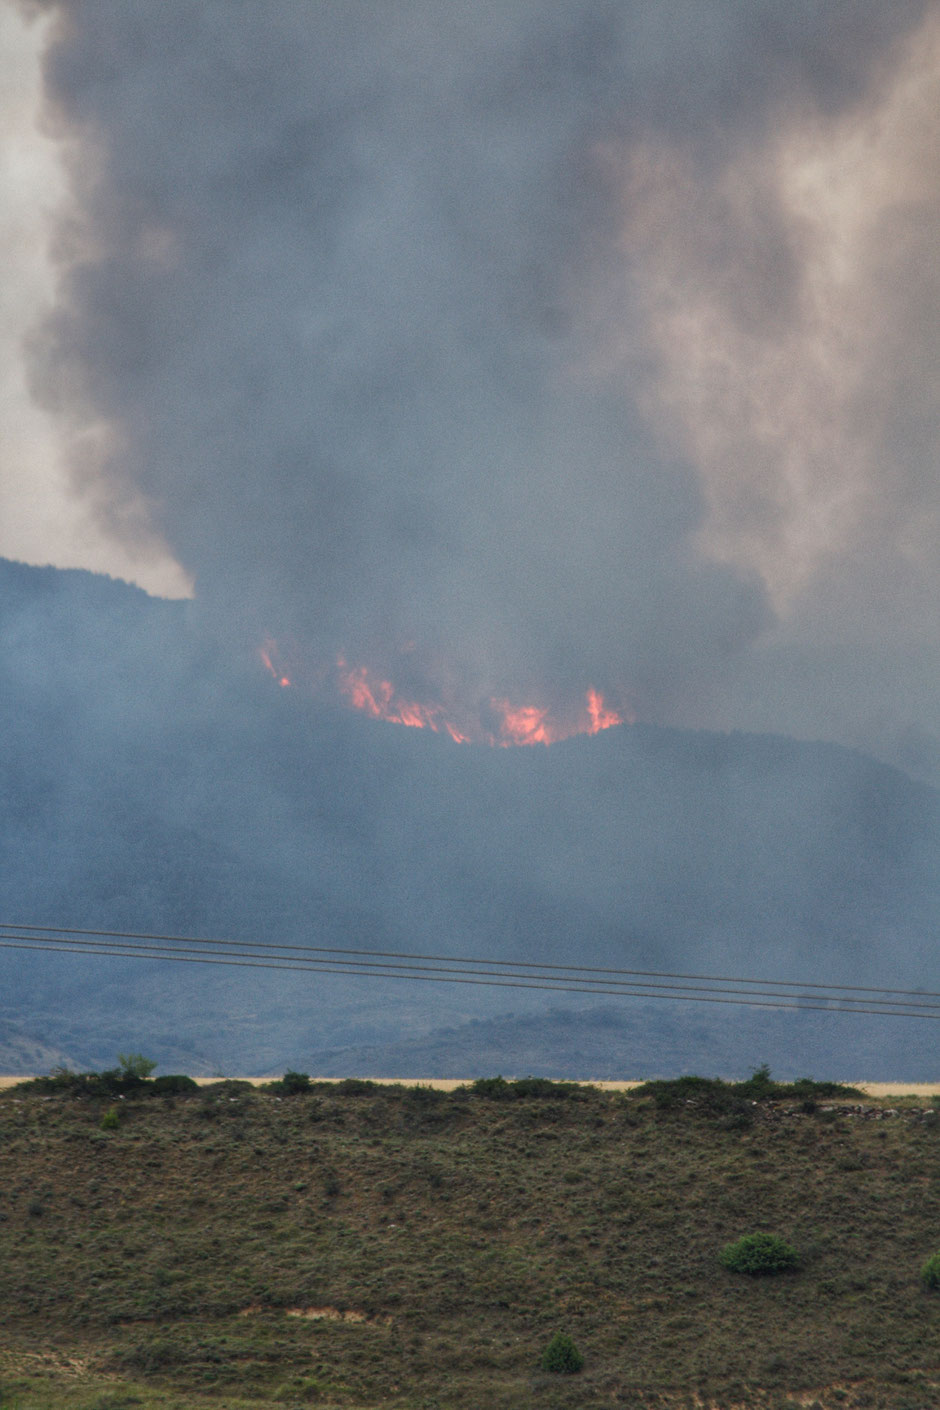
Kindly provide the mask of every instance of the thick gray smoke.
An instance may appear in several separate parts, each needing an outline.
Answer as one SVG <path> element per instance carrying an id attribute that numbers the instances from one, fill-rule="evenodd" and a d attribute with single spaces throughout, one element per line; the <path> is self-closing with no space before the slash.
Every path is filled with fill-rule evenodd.
<path id="1" fill-rule="evenodd" d="M 269 633 L 295 643 L 314 665 L 343 654 L 412 685 L 462 694 L 564 697 L 589 685 L 628 696 L 645 717 L 863 734 L 862 712 L 822 720 L 803 682 L 849 612 L 858 557 L 834 542 L 832 562 L 812 543 L 803 577 L 790 581 L 817 500 L 790 495 L 782 446 L 793 441 L 785 415 L 770 430 L 747 377 L 755 367 L 770 395 L 791 369 L 769 362 L 768 347 L 800 349 L 811 274 L 809 217 L 779 175 L 809 132 L 831 158 L 846 124 L 878 112 L 911 40 L 937 10 L 920 0 L 606 3 L 595 0 L 349 0 L 341 5 L 217 0 L 41 0 L 56 17 L 46 61 L 47 115 L 67 148 L 75 201 L 59 231 L 60 302 L 32 345 L 35 387 L 82 438 L 81 483 L 114 510 L 143 492 L 158 530 L 196 582 L 197 600 L 248 645 Z M 920 391 L 920 442 L 915 446 L 900 376 L 865 444 L 894 436 L 890 473 L 906 495 L 937 440 L 931 393 Z M 896 263 L 890 331 L 911 324 L 910 276 L 924 249 Z M 925 590 L 918 546 L 904 548 L 919 593 Z M 874 520 L 864 516 L 852 543 L 868 543 Z M 701 349 L 728 362 L 723 381 Z M 831 690 L 851 697 L 837 668 Z"/>
<path id="2" fill-rule="evenodd" d="M 98 576 L 0 562 L 0 918 L 374 948 L 930 987 L 940 907 L 938 793 L 843 747 L 672 728 L 753 728 L 870 747 L 927 778 L 940 777 L 939 482 L 940 0 L 322 0 L 19 0 L 47 17 L 44 117 L 67 159 L 72 195 L 55 220 L 56 299 L 27 347 L 34 392 L 54 414 L 77 494 L 127 543 L 167 544 L 195 585 L 194 603 L 166 602 Z M 125 1005 L 176 1040 L 230 1024 L 229 1053 L 254 1052 L 259 1066 L 499 1009 L 504 992 L 393 995 L 348 979 L 154 972 L 135 984 L 121 962 L 7 952 L 0 953 L 0 1021 L 24 1022 L 43 987 L 43 1031 L 69 1050 L 63 1013 L 127 1051 Z M 269 637 L 306 688 L 344 661 L 394 681 L 402 695 L 485 710 L 492 700 L 537 701 L 560 714 L 591 685 L 636 710 L 640 725 L 540 749 L 486 750 L 360 718 L 327 690 L 278 691 L 258 660 Z"/>

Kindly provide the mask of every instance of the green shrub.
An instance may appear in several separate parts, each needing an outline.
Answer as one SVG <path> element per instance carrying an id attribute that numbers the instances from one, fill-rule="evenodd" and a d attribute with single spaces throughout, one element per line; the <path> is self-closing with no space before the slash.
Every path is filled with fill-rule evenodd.
<path id="1" fill-rule="evenodd" d="M 743 1081 L 723 1081 L 718 1077 L 673 1077 L 664 1080 L 646 1081 L 630 1095 L 634 1097 L 653 1097 L 654 1102 L 662 1111 L 674 1107 L 694 1107 L 711 1115 L 720 1114 L 745 1103 L 769 1103 L 773 1101 L 812 1100 L 833 1097 L 846 1097 L 864 1101 L 867 1095 L 857 1087 L 849 1087 L 839 1081 L 813 1081 L 812 1077 L 800 1077 L 799 1081 L 773 1081 L 770 1068 L 766 1065 L 759 1068 Z"/>
<path id="2" fill-rule="evenodd" d="M 103 1115 L 100 1122 L 100 1129 L 105 1130 L 113 1130 L 118 1128 L 120 1123 L 119 1115 L 116 1108 L 111 1107 Z"/>
<path id="3" fill-rule="evenodd" d="M 514 1095 L 519 1098 L 533 1098 L 561 1100 L 584 1095 L 577 1083 L 528 1076 L 517 1080 L 512 1084 Z"/>
<path id="4" fill-rule="evenodd" d="M 510 1084 L 501 1075 L 490 1078 L 479 1078 L 472 1083 L 472 1091 L 477 1096 L 496 1099 L 501 1099 L 507 1096 Z"/>
<path id="5" fill-rule="evenodd" d="M 156 1066 L 156 1062 L 143 1056 L 141 1053 L 118 1054 L 118 1060 L 120 1076 L 125 1079 L 130 1078 L 145 1081 L 150 1077 Z"/>
<path id="6" fill-rule="evenodd" d="M 47 1076 L 38 1077 L 22 1085 L 37 1091 L 77 1097 L 92 1098 L 117 1095 L 121 1090 L 121 1079 L 117 1068 L 104 1073 L 89 1072 L 85 1073 L 74 1072 L 64 1067 L 57 1067 Z"/>
<path id="7" fill-rule="evenodd" d="M 421 1107 L 429 1107 L 443 1104 L 447 1102 L 448 1096 L 446 1092 L 431 1087 L 418 1084 L 407 1088 L 405 1092 L 405 1100 L 411 1105 Z"/>
<path id="8" fill-rule="evenodd" d="M 34 1079 L 27 1085 L 38 1091 L 91 1099 L 111 1098 L 122 1095 L 141 1095 L 153 1090 L 154 1084 L 148 1080 L 156 1064 L 139 1053 L 118 1055 L 119 1066 L 99 1072 L 77 1073 L 63 1067 L 57 1067 L 47 1076 Z"/>
<path id="9" fill-rule="evenodd" d="M 569 1335 L 557 1332 L 544 1351 L 541 1360 L 542 1370 L 557 1374 L 574 1374 L 582 1370 L 584 1363 L 584 1358 Z"/>
<path id="10" fill-rule="evenodd" d="M 665 1111 L 684 1109 L 711 1117 L 725 1118 L 721 1124 L 732 1127 L 751 1123 L 755 1107 L 786 1100 L 816 1101 L 820 1099 L 841 1098 L 864 1100 L 867 1094 L 856 1088 L 835 1082 L 818 1082 L 806 1077 L 791 1083 L 773 1081 L 768 1067 L 764 1065 L 755 1070 L 749 1078 L 740 1082 L 727 1082 L 688 1075 L 676 1079 L 654 1080 L 643 1084 L 631 1094 L 634 1098 L 651 1097 L 658 1110 Z"/>
<path id="11" fill-rule="evenodd" d="M 753 1109 L 750 1102 L 738 1095 L 738 1087 L 745 1084 L 730 1084 L 718 1079 L 709 1079 L 689 1075 L 674 1079 L 654 1080 L 644 1084 L 632 1094 L 636 1097 L 650 1096 L 659 1112 L 688 1112 L 714 1119 L 720 1119 L 726 1124 L 731 1120 L 740 1125 L 750 1124 L 753 1119 Z"/>
<path id="12" fill-rule="evenodd" d="M 179 1074 L 166 1074 L 153 1079 L 152 1088 L 153 1093 L 157 1095 L 173 1095 L 191 1092 L 199 1090 L 198 1083 L 192 1078 L 187 1075 Z"/>
<path id="13" fill-rule="evenodd" d="M 63 1066 L 55 1066 L 48 1075 L 41 1076 L 18 1083 L 15 1090 L 34 1091 L 53 1093 L 77 1094 L 83 1089 L 84 1083 L 83 1076 Z"/>
<path id="14" fill-rule="evenodd" d="M 771 1077 L 769 1066 L 765 1064 L 755 1070 L 747 1080 L 735 1084 L 738 1095 L 753 1100 L 773 1100 L 778 1094 L 782 1084 L 776 1083 Z"/>
<path id="15" fill-rule="evenodd" d="M 338 1094 L 348 1096 L 362 1096 L 374 1094 L 379 1084 L 368 1079 L 352 1078 L 345 1078 L 335 1085 Z"/>
<path id="16" fill-rule="evenodd" d="M 924 1264 L 921 1270 L 921 1280 L 928 1289 L 940 1289 L 940 1251 L 930 1256 Z"/>
<path id="17" fill-rule="evenodd" d="M 530 1076 L 512 1081 L 508 1081 L 501 1076 L 490 1078 L 479 1078 L 472 1085 L 472 1092 L 478 1096 L 496 1100 L 515 1099 L 545 1099 L 560 1100 L 584 1095 L 577 1083 L 568 1082 Z"/>
<path id="18" fill-rule="evenodd" d="M 784 1240 L 773 1234 L 756 1233 L 743 1236 L 733 1243 L 726 1245 L 719 1254 L 719 1260 L 723 1266 L 731 1271 L 755 1276 L 776 1274 L 796 1267 L 799 1261 L 796 1251 Z"/>
<path id="19" fill-rule="evenodd" d="M 802 1078 L 791 1083 L 779 1085 L 782 1095 L 813 1101 L 820 1099 L 844 1098 L 858 1100 L 868 1100 L 868 1095 L 865 1091 L 847 1084 L 831 1081 L 819 1081 L 809 1078 Z"/>
<path id="20" fill-rule="evenodd" d="M 254 1089 L 253 1085 L 250 1081 L 243 1079 L 221 1078 L 200 1088 L 205 1095 L 215 1097 L 222 1100 L 234 1097 L 240 1097 L 253 1093 Z"/>
<path id="21" fill-rule="evenodd" d="M 308 1074 L 289 1070 L 284 1073 L 280 1086 L 283 1092 L 290 1095 L 308 1091 L 310 1087 L 310 1078 Z"/>
<path id="22" fill-rule="evenodd" d="M 132 1074 L 126 1074 L 117 1068 L 103 1070 L 99 1073 L 91 1072 L 85 1075 L 87 1094 L 93 1097 L 119 1096 L 133 1090 L 144 1086 L 143 1080 Z"/>

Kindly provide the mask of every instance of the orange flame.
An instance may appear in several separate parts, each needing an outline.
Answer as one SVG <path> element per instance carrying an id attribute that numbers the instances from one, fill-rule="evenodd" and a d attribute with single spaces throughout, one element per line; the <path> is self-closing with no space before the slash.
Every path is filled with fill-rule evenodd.
<path id="1" fill-rule="evenodd" d="M 275 643 L 269 642 L 258 652 L 264 666 L 281 687 L 288 688 L 291 684 L 289 677 L 276 669 L 272 657 L 276 650 Z"/>
<path id="2" fill-rule="evenodd" d="M 574 721 L 552 718 L 547 709 L 531 706 L 514 707 L 506 700 L 491 700 L 491 706 L 500 718 L 499 728 L 495 738 L 490 738 L 488 742 L 504 746 L 541 744 L 550 745 L 580 733 L 593 734 L 623 723 L 625 718 L 605 704 L 603 696 L 592 685 L 586 693 L 585 706 Z"/>
<path id="3" fill-rule="evenodd" d="M 588 691 L 586 696 L 588 716 L 591 722 L 583 732 L 594 734 L 614 726 L 622 724 L 625 720 L 615 711 L 607 707 L 601 694 L 592 686 Z"/>
<path id="4" fill-rule="evenodd" d="M 340 691 L 355 709 L 363 711 L 372 717 L 414 728 L 430 728 L 434 733 L 443 728 L 458 742 L 463 742 L 459 733 L 444 718 L 443 707 L 404 699 L 398 696 L 391 682 L 372 678 L 367 668 L 362 666 L 350 668 L 341 656 L 337 662 L 337 678 Z"/>
<path id="5" fill-rule="evenodd" d="M 491 742 L 505 746 L 514 745 L 551 744 L 558 738 L 553 725 L 547 719 L 548 711 L 534 706 L 513 707 L 508 700 L 495 700 L 491 701 L 492 709 L 501 717 L 497 738 Z"/>
<path id="6" fill-rule="evenodd" d="M 603 695 L 592 685 L 586 692 L 583 706 L 577 713 L 555 718 L 547 707 L 530 704 L 517 705 L 505 698 L 491 698 L 488 703 L 490 717 L 496 721 L 495 728 L 484 728 L 478 717 L 475 723 L 470 711 L 449 709 L 444 703 L 424 702 L 400 695 L 391 681 L 377 676 L 364 666 L 350 666 L 343 656 L 336 660 L 335 685 L 352 708 L 374 718 L 412 728 L 426 728 L 435 733 L 445 732 L 456 743 L 477 742 L 499 747 L 550 745 L 577 734 L 594 734 L 625 722 L 625 716 L 606 704 Z M 291 686 L 291 678 L 279 665 L 276 643 L 268 641 L 259 653 L 264 667 L 282 687 Z"/>

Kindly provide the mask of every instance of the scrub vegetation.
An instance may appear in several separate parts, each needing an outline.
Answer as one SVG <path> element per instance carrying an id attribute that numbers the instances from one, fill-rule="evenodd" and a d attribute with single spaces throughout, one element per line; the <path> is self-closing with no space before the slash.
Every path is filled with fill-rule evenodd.
<path id="1" fill-rule="evenodd" d="M 489 1079 L 449 1092 L 364 1082 L 317 1083 L 296 1072 L 262 1089 L 229 1079 L 198 1088 L 185 1079 L 150 1078 L 130 1065 L 106 1074 L 59 1073 L 0 1093 L 0 1406 L 7 1410 L 171 1410 L 330 1406 L 358 1410 L 513 1410 L 517 1407 L 737 1407 L 914 1410 L 940 1403 L 940 1301 L 924 1270 L 940 1243 L 940 1112 L 912 1097 L 881 1103 L 828 1083 L 776 1084 L 764 1070 L 738 1085 L 687 1077 L 619 1094 L 538 1079 Z M 764 1233 L 784 1242 L 799 1261 L 779 1277 L 741 1277 L 721 1264 L 722 1250 Z M 546 1352 L 570 1347 L 566 1376 Z"/>
<path id="2" fill-rule="evenodd" d="M 774 1275 L 795 1268 L 799 1261 L 796 1251 L 784 1240 L 773 1234 L 765 1233 L 753 1233 L 744 1236 L 723 1248 L 719 1257 L 722 1266 L 732 1271 L 754 1276 Z"/>

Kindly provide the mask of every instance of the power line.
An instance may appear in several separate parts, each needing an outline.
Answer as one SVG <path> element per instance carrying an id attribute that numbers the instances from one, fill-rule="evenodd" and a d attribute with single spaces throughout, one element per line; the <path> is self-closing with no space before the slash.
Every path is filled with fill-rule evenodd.
<path id="1" fill-rule="evenodd" d="M 475 961 L 479 968 L 467 969 L 450 962 L 434 966 L 366 960 L 298 958 L 277 952 L 281 949 L 293 950 L 303 947 L 268 945 L 264 954 L 246 942 L 216 941 L 213 949 L 201 948 L 210 942 L 186 943 L 180 936 L 172 939 L 186 949 L 174 949 L 148 942 L 125 941 L 119 950 L 98 940 L 69 937 L 28 937 L 23 933 L 0 941 L 5 948 L 44 949 L 63 950 L 67 938 L 69 953 L 107 954 L 152 959 L 197 958 L 253 961 L 253 967 L 295 968 L 337 973 L 375 972 L 377 977 L 414 978 L 458 981 L 457 976 L 521 982 L 510 987 L 537 987 L 571 992 L 571 980 L 544 971 L 552 967 L 528 966 L 534 973 L 485 969 L 485 961 Z M 613 995 L 692 998 L 711 995 L 802 1001 L 816 997 L 829 1003 L 854 1004 L 878 1002 L 881 1012 L 917 1010 L 940 1013 L 940 1005 L 910 999 L 902 1001 L 887 998 L 870 1001 L 854 998 L 850 991 L 829 990 L 810 996 L 778 989 L 706 987 L 660 981 L 594 979 L 589 968 L 576 976 L 574 982 L 589 983 L 592 988 L 573 992 L 593 992 Z M 738 981 L 755 986 L 765 981 Z M 558 967 L 574 972 L 574 967 Z"/>
<path id="2" fill-rule="evenodd" d="M 853 998 L 852 994 L 909 994 L 920 999 L 931 997 L 919 991 L 862 989 L 858 986 L 807 986 L 823 992 L 806 995 L 779 992 L 784 981 L 737 980 L 751 989 L 700 988 L 687 985 L 641 984 L 634 980 L 600 980 L 589 977 L 597 972 L 629 975 L 638 971 L 578 971 L 576 967 L 524 964 L 528 970 L 563 970 L 566 974 L 499 972 L 482 967 L 490 963 L 509 966 L 514 962 L 462 961 L 479 966 L 474 970 L 454 968 L 449 956 L 428 957 L 444 962 L 441 967 L 379 963 L 334 958 L 339 954 L 382 955 L 380 951 L 328 950 L 324 947 L 281 946 L 266 944 L 256 950 L 246 942 L 190 940 L 185 937 L 149 937 L 127 932 L 105 932 L 114 939 L 81 939 L 77 936 L 99 936 L 102 932 L 68 931 L 66 927 L 11 926 L 0 922 L 0 929 L 9 933 L 0 942 L 1 948 L 216 965 L 307 973 L 342 974 L 353 977 L 410 980 L 414 982 L 455 983 L 493 987 L 724 1004 L 728 1005 L 931 1019 L 940 1018 L 940 1006 L 922 1002 Z M 298 957 L 279 950 L 305 950 L 333 958 Z M 759 990 L 752 986 L 763 983 L 779 986 L 771 990 Z M 718 976 L 693 976 L 719 983 Z M 132 942 L 164 939 L 168 944 Z M 57 936 L 38 933 L 57 929 Z"/>
<path id="3" fill-rule="evenodd" d="M 625 988 L 617 989 L 583 986 L 572 983 L 542 983 L 533 978 L 524 980 L 448 977 L 434 976 L 419 972 L 371 972 L 367 974 L 345 967 L 328 965 L 323 961 L 277 963 L 273 961 L 196 956 L 179 951 L 156 953 L 105 948 L 88 951 L 60 944 L 40 945 L 0 940 L 0 948 L 44 949 L 73 954 L 106 956 L 232 966 L 296 972 L 342 974 L 360 978 L 387 978 L 418 982 L 470 984 L 487 987 L 539 990 L 550 992 L 596 994 L 611 997 L 629 997 L 712 1003 L 778 1009 L 853 1013 L 915 1018 L 940 1018 L 940 1012 L 923 1013 L 906 1009 L 879 1008 L 834 996 L 832 1002 L 840 1005 L 837 1010 L 827 1002 L 801 1003 L 753 998 L 725 998 L 682 992 L 650 992 Z"/>
<path id="4" fill-rule="evenodd" d="M 247 942 L 223 939 L 111 930 L 97 930 L 72 927 L 27 925 L 0 922 L 0 931 L 31 932 L 52 939 L 70 939 L 81 936 L 130 941 L 152 941 L 167 945 L 206 946 L 246 949 L 256 952 L 271 951 L 314 955 L 367 957 L 385 961 L 410 960 L 451 965 L 463 964 L 498 969 L 552 971 L 560 974 L 620 976 L 630 981 L 642 979 L 680 980 L 755 986 L 768 985 L 775 989 L 821 990 L 829 994 L 859 994 L 907 996 L 913 999 L 940 998 L 940 991 L 913 990 L 870 986 L 852 986 L 797 980 L 758 979 L 735 976 L 583 966 L 559 965 L 550 963 L 352 948 L 318 946 L 259 941 Z"/>

